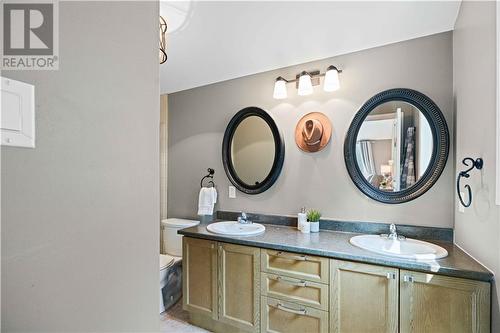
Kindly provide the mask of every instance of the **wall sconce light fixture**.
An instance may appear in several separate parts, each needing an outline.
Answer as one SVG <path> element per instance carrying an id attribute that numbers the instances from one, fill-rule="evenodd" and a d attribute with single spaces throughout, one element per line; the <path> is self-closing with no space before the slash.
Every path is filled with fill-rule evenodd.
<path id="1" fill-rule="evenodd" d="M 165 20 L 162 16 L 159 16 L 159 31 L 160 29 L 159 38 L 159 61 L 161 65 L 167 61 L 166 44 L 166 38 L 167 24 Z"/>
<path id="2" fill-rule="evenodd" d="M 339 74 L 343 72 L 331 64 L 327 69 L 325 73 L 320 73 L 320 71 L 303 71 L 292 80 L 287 80 L 281 76 L 276 79 L 275 82 L 273 97 L 276 99 L 283 99 L 287 98 L 287 90 L 286 83 L 296 83 L 296 87 L 300 96 L 304 96 L 312 94 L 313 90 L 313 86 L 320 84 L 320 78 L 324 77 L 323 87 L 324 91 L 331 92 L 340 89 Z"/>

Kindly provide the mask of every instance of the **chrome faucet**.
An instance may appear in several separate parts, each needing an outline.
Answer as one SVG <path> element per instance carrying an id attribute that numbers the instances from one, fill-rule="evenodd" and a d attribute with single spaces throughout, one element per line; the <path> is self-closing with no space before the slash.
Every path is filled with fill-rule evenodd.
<path id="1" fill-rule="evenodd" d="M 396 225 L 393 223 L 392 223 L 389 228 L 389 234 L 383 234 L 380 236 L 385 237 L 386 237 L 391 240 L 402 240 L 406 239 L 406 237 L 401 235 L 398 235 L 396 229 Z"/>
<path id="2" fill-rule="evenodd" d="M 390 232 L 388 236 L 389 239 L 397 240 L 398 239 L 398 235 L 396 231 L 396 225 L 393 223 L 392 223 L 389 228 Z"/>
<path id="3" fill-rule="evenodd" d="M 248 219 L 247 214 L 245 212 L 241 212 L 241 216 L 239 217 L 238 218 L 238 223 L 245 224 L 250 224 L 253 223 L 249 220 Z"/>

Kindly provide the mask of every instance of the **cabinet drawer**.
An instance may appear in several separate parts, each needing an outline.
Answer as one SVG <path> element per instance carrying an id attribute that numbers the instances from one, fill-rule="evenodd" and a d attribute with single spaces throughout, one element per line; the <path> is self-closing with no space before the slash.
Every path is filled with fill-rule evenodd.
<path id="1" fill-rule="evenodd" d="M 275 274 L 263 273 L 261 275 L 261 291 L 262 295 L 293 302 L 326 311 L 328 310 L 328 285 L 308 281 Z"/>
<path id="2" fill-rule="evenodd" d="M 328 312 L 323 311 L 309 307 L 268 297 L 262 296 L 261 303 L 261 333 L 279 333 L 277 332 L 290 333 L 328 333 Z"/>
<path id="3" fill-rule="evenodd" d="M 261 249 L 261 270 L 270 273 L 287 276 L 328 284 L 329 276 L 329 260 L 326 258 L 280 251 Z"/>

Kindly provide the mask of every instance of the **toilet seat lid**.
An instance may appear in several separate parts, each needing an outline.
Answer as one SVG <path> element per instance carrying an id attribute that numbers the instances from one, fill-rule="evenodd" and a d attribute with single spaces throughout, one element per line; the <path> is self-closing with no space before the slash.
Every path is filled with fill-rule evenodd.
<path id="1" fill-rule="evenodd" d="M 169 267 L 174 262 L 174 258 L 172 256 L 160 254 L 159 262 L 160 268 L 160 270 Z"/>
<path id="2" fill-rule="evenodd" d="M 168 218 L 163 220 L 162 219 L 161 223 L 164 227 L 179 228 L 186 228 L 198 225 L 201 221 L 176 218 Z"/>

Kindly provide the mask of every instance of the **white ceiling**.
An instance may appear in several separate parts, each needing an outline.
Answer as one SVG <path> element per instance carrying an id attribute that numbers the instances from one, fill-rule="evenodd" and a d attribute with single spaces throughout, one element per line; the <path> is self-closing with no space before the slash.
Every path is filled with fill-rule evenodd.
<path id="1" fill-rule="evenodd" d="M 169 25 L 167 40 L 168 61 L 160 67 L 161 93 L 170 93 L 265 71 L 302 63 L 446 31 L 452 30 L 460 7 L 460 1 L 445 1 L 357 2 L 351 1 L 337 2 L 253 2 L 161 1 L 160 10 Z"/>

